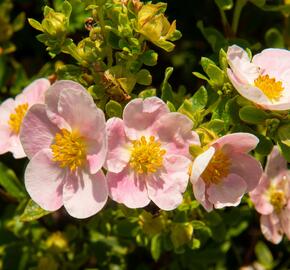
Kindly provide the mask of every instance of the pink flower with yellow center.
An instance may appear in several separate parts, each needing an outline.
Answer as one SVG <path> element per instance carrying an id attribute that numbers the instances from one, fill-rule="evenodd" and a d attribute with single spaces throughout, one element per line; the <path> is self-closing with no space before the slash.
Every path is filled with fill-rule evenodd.
<path id="1" fill-rule="evenodd" d="M 0 109 L 0 155 L 9 152 L 13 154 L 14 158 L 22 158 L 26 156 L 23 150 L 23 148 L 20 142 L 19 135 L 23 119 L 27 111 L 33 104 L 42 103 L 44 102 L 44 94 L 50 85 L 50 82 L 46 79 L 38 79 L 29 85 L 18 95 L 14 99 L 10 98 L 6 100 L 1 104 Z"/>
<path id="2" fill-rule="evenodd" d="M 268 49 L 264 50 L 260 53 L 255 55 L 251 61 L 246 51 L 236 45 L 228 47 L 227 56 L 228 62 L 230 66 L 228 73 L 229 78 L 236 89 L 242 96 L 262 107 L 269 110 L 290 110 L 290 51 L 282 49 Z"/>
<path id="3" fill-rule="evenodd" d="M 30 160 L 25 172 L 25 186 L 32 199 L 44 209 L 51 211 L 55 211 L 63 205 L 70 215 L 77 218 L 86 218 L 93 215 L 102 209 L 107 201 L 108 191 L 105 177 L 101 169 L 105 161 L 107 150 L 107 139 L 104 113 L 98 109 L 89 93 L 78 83 L 63 80 L 56 82 L 47 91 L 45 97 L 45 104 L 36 104 L 29 109 L 23 121 L 20 137 L 24 150 Z"/>
<path id="4" fill-rule="evenodd" d="M 287 162 L 280 154 L 277 146 L 275 146 L 268 158 L 265 170 L 257 187 L 250 193 L 250 197 L 254 204 L 257 211 L 261 214 L 260 221 L 261 230 L 267 240 L 271 241 L 272 243 L 277 244 L 281 241 L 284 233 L 290 240 L 290 170 L 287 169 Z"/>
<path id="5" fill-rule="evenodd" d="M 207 211 L 211 211 L 214 208 L 222 208 L 228 206 L 237 206 L 240 202 L 243 195 L 256 187 L 262 174 L 262 168 L 259 162 L 249 155 L 247 153 L 255 148 L 259 140 L 254 135 L 247 133 L 233 133 L 222 137 L 213 142 L 207 150 L 198 156 L 196 158 L 193 162 L 190 179 L 192 183 L 195 197 L 203 206 Z"/>
<path id="6" fill-rule="evenodd" d="M 182 201 L 182 194 L 185 190 L 187 186 L 189 176 L 188 171 L 190 163 L 189 144 L 199 144 L 199 139 L 197 134 L 192 131 L 193 125 L 190 119 L 180 113 L 170 112 L 165 103 L 160 99 L 156 97 L 152 97 L 144 100 L 138 98 L 128 103 L 123 112 L 123 119 L 117 118 L 112 118 L 107 121 L 108 143 L 108 152 L 106 166 L 108 171 L 107 178 L 110 196 L 114 200 L 131 208 L 138 208 L 147 206 L 151 200 L 160 208 L 166 210 L 171 210 L 176 208 Z"/>

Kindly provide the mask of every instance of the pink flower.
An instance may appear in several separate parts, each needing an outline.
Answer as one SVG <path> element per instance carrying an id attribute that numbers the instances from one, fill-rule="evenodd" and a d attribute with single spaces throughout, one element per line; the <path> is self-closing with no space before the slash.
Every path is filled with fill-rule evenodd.
<path id="1" fill-rule="evenodd" d="M 28 110 L 33 104 L 42 103 L 44 102 L 44 94 L 47 89 L 50 85 L 50 82 L 46 79 L 38 79 L 30 84 L 23 90 L 21 94 L 17 95 L 15 99 L 10 98 L 3 102 L 0 107 L 0 155 L 9 152 L 13 153 L 14 158 L 22 158 L 26 156 L 23 150 L 23 148 L 20 142 L 19 135 L 23 118 Z"/>
<path id="2" fill-rule="evenodd" d="M 247 153 L 256 147 L 258 140 L 254 135 L 247 133 L 233 133 L 222 137 L 213 142 L 207 150 L 198 156 L 194 161 L 192 166 L 191 179 L 194 194 L 196 198 L 204 207 L 207 211 L 211 211 L 213 207 L 218 208 L 222 208 L 228 206 L 236 206 L 239 204 L 244 193 L 248 192 L 254 189 L 258 183 L 262 172 L 262 168 L 259 162 L 249 155 Z"/>
<path id="3" fill-rule="evenodd" d="M 91 216 L 101 210 L 107 201 L 108 191 L 105 177 L 101 169 L 104 163 L 107 150 L 107 140 L 104 113 L 97 108 L 92 98 L 82 86 L 72 81 L 58 81 L 47 90 L 45 97 L 45 104 L 38 104 L 31 107 L 24 118 L 20 136 L 24 150 L 30 160 L 25 172 L 25 186 L 32 199 L 44 209 L 51 211 L 55 211 L 63 205 L 71 216 L 78 218 L 85 218 Z"/>
<path id="4" fill-rule="evenodd" d="M 287 162 L 280 154 L 277 146 L 275 146 L 268 158 L 265 170 L 257 187 L 250 193 L 250 197 L 254 204 L 256 209 L 261 215 L 260 222 L 261 226 L 261 230 L 267 240 L 271 241 L 272 243 L 277 244 L 281 241 L 284 233 L 290 240 L 290 170 L 287 170 Z"/>
<path id="5" fill-rule="evenodd" d="M 228 69 L 228 76 L 234 86 L 242 96 L 266 109 L 273 110 L 290 110 L 290 51 L 282 49 L 267 49 L 256 55 L 255 55 L 251 61 L 246 51 L 236 45 L 228 47 L 227 56 L 228 62 L 231 69 Z"/>
<path id="6" fill-rule="evenodd" d="M 152 97 L 144 100 L 138 98 L 128 103 L 124 110 L 123 119 L 115 118 L 109 119 L 107 123 L 108 139 L 108 152 L 106 164 L 108 170 L 107 177 L 109 189 L 109 193 L 112 199 L 125 205 L 130 208 L 139 208 L 148 205 L 151 199 L 159 208 L 166 210 L 171 210 L 176 208 L 182 201 L 182 194 L 186 189 L 188 181 L 188 171 L 190 163 L 189 144 L 199 144 L 199 139 L 196 133 L 192 131 L 193 124 L 190 119 L 180 113 L 170 112 L 165 103 L 160 99 L 156 97 Z"/>

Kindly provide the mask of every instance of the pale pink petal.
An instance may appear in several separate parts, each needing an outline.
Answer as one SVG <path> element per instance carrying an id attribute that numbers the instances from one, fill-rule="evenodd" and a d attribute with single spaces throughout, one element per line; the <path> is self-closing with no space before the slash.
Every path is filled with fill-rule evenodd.
<path id="1" fill-rule="evenodd" d="M 248 192 L 254 189 L 258 184 L 260 179 L 263 172 L 263 169 L 260 163 L 256 159 L 249 155 L 243 153 L 233 152 L 229 154 L 228 155 L 231 160 L 230 171 L 230 173 L 236 174 L 242 177 L 247 184 L 247 188 L 246 192 Z"/>
<path id="2" fill-rule="evenodd" d="M 101 170 L 93 175 L 83 171 L 76 174 L 68 173 L 63 188 L 63 200 L 64 206 L 68 213 L 72 216 L 79 219 L 86 218 L 90 217 L 98 212 L 103 208 L 107 201 L 108 195 L 108 190 L 106 180 L 104 175 Z"/>
<path id="3" fill-rule="evenodd" d="M 129 143 L 126 137 L 124 127 L 123 121 L 120 119 L 115 117 L 108 120 L 106 124 L 107 125 L 108 145 L 108 150 L 106 163 L 106 167 L 110 172 L 117 173 L 121 172 L 127 165 L 130 159 L 130 152 L 128 144 Z"/>
<path id="4" fill-rule="evenodd" d="M 42 78 L 43 79 L 38 79 L 34 81 L 23 90 L 21 94 L 18 95 L 15 99 L 16 103 L 19 104 L 28 103 L 30 106 L 37 103 L 44 103 L 45 94 L 46 90 L 50 87 L 50 83 L 48 79 Z"/>
<path id="5" fill-rule="evenodd" d="M 139 139 L 140 136 L 145 135 L 151 135 L 151 130 L 155 121 L 159 119 L 163 115 L 170 112 L 167 106 L 161 99 L 155 97 L 151 97 L 144 100 L 137 98 L 129 102 L 124 108 L 123 117 L 125 128 L 126 133 L 129 138 L 133 140 Z"/>
<path id="6" fill-rule="evenodd" d="M 13 155 L 14 158 L 17 159 L 18 159 L 26 157 L 26 155 L 25 153 L 19 137 L 19 135 L 13 134 L 12 134 L 9 140 L 10 147 L 9 150 Z"/>
<path id="7" fill-rule="evenodd" d="M 253 63 L 260 67 L 262 69 L 262 73 L 267 74 L 269 74 L 270 77 L 274 77 L 279 78 L 284 71 L 290 68 L 290 54 L 289 50 L 282 49 L 278 49 L 274 48 L 276 49 L 268 49 L 264 50 L 260 53 L 255 55 L 253 58 Z"/>
<path id="8" fill-rule="evenodd" d="M 6 125 L 8 123 L 10 116 L 11 113 L 14 113 L 15 106 L 16 106 L 15 102 L 12 98 L 8 98 L 10 99 L 7 99 L 3 102 L 1 103 L 0 108 L 0 125 Z"/>
<path id="9" fill-rule="evenodd" d="M 59 128 L 64 128 L 69 129 L 69 127 L 65 120 L 59 115 L 58 108 L 59 96 L 61 92 L 65 89 L 74 90 L 79 90 L 85 92 L 86 92 L 86 89 L 79 84 L 75 82 L 68 80 L 61 80 L 56 82 L 46 91 L 45 96 L 45 103 L 47 106 L 47 111 L 49 119 L 59 126 Z"/>
<path id="10" fill-rule="evenodd" d="M 240 47 L 236 45 L 233 45 L 228 48 L 227 55 L 227 59 L 230 66 L 234 74 L 238 79 L 240 81 L 244 84 L 251 83 L 259 76 L 259 70 L 258 66 L 252 63 L 251 62 L 247 52 Z"/>
<path id="11" fill-rule="evenodd" d="M 281 155 L 277 146 L 274 146 L 269 156 L 268 155 L 267 163 L 265 168 L 265 172 L 268 176 L 269 178 L 273 178 L 277 176 L 280 172 L 287 169 L 287 162 L 285 158 Z"/>
<path id="12" fill-rule="evenodd" d="M 241 82 L 235 75 L 231 69 L 228 69 L 227 72 L 229 78 L 231 82 L 237 91 L 244 97 L 253 102 L 261 105 L 264 106 L 265 104 L 270 105 L 271 103 L 270 101 L 264 93 L 258 88 L 254 86 L 252 85 L 254 84 L 249 84 Z"/>
<path id="13" fill-rule="evenodd" d="M 199 178 L 208 165 L 210 161 L 214 155 L 215 151 L 215 149 L 214 147 L 210 147 L 210 148 L 198 156 L 197 157 L 194 161 L 192 167 L 190 180 L 193 185 Z"/>
<path id="14" fill-rule="evenodd" d="M 110 197 L 116 202 L 125 204 L 128 208 L 139 208 L 144 207 L 149 204 L 150 200 L 148 194 L 145 182 L 145 177 L 141 175 L 136 174 L 131 170 L 127 166 L 122 172 L 118 173 L 114 173 L 108 172 L 107 177 L 108 184 Z"/>
<path id="15" fill-rule="evenodd" d="M 255 206 L 255 208 L 260 214 L 267 215 L 271 214 L 274 210 L 273 206 L 272 205 L 269 201 L 269 197 L 267 193 L 270 186 L 270 182 L 268 177 L 264 173 L 260 179 L 259 183 L 255 189 L 249 193 L 250 197 L 253 202 Z"/>
<path id="16" fill-rule="evenodd" d="M 53 124 L 48 118 L 46 113 L 46 109 L 45 105 L 41 104 L 34 104 L 28 111 L 23 120 L 22 125 L 20 132 L 20 139 L 26 154 L 30 159 L 38 152 L 43 149 L 49 148 L 56 134 L 59 130 L 56 125 Z"/>
<path id="17" fill-rule="evenodd" d="M 183 198 L 182 194 L 185 190 L 187 186 L 189 176 L 188 173 L 190 162 L 190 160 L 185 157 L 177 155 L 169 155 L 171 156 L 166 156 L 163 163 L 164 167 L 163 169 L 147 177 L 146 181 L 148 192 L 149 197 L 160 209 L 167 210 L 172 210 L 178 207 L 178 205 L 182 202 Z"/>
<path id="18" fill-rule="evenodd" d="M 10 141 L 11 131 L 8 125 L 4 124 L 0 124 L 0 155 L 1 155 L 9 151 L 10 147 Z"/>
<path id="19" fill-rule="evenodd" d="M 168 154 L 178 154 L 190 157 L 189 150 L 189 145 L 192 144 L 200 145 L 199 137 L 193 130 L 192 132 L 193 125 L 192 121 L 186 116 L 180 113 L 176 112 L 172 112 L 162 116 L 155 122 L 154 126 L 154 130 L 162 143 L 162 144 L 166 149 Z"/>
<path id="20" fill-rule="evenodd" d="M 279 219 L 275 214 L 270 214 L 272 215 L 262 215 L 260 219 L 260 222 L 261 230 L 266 239 L 271 242 L 275 244 L 277 244 L 282 240 L 283 234 L 282 229 L 280 224 Z"/>
<path id="21" fill-rule="evenodd" d="M 255 148 L 259 141 L 259 139 L 255 136 L 249 133 L 244 133 L 240 132 L 242 133 L 236 133 L 230 134 L 223 136 L 215 141 L 212 145 L 219 148 L 223 148 L 225 150 L 229 150 L 226 152 L 230 153 L 234 151 L 235 152 L 241 152 L 246 153 L 254 149 L 256 149 Z"/>
<path id="22" fill-rule="evenodd" d="M 44 209 L 50 211 L 54 211 L 58 209 L 62 206 L 62 191 L 63 181 L 65 177 L 65 173 L 56 163 L 52 161 L 52 152 L 48 149 L 44 149 L 33 156 L 26 169 L 25 174 L 25 185 L 28 192 L 32 199 Z"/>
<path id="23" fill-rule="evenodd" d="M 283 209 L 280 215 L 280 218 L 281 226 L 288 239 L 290 240 L 290 204 L 284 209 Z"/>
<path id="24" fill-rule="evenodd" d="M 205 210 L 209 212 L 213 210 L 213 204 L 208 200 L 208 196 L 206 192 L 206 187 L 205 183 L 200 176 L 192 185 L 193 187 L 193 192 L 196 199 L 196 200 L 200 202 L 205 209 Z"/>
<path id="25" fill-rule="evenodd" d="M 215 208 L 222 208 L 228 206 L 236 206 L 240 203 L 241 199 L 245 192 L 247 188 L 247 185 L 245 181 L 238 175 L 233 174 L 229 174 L 226 178 L 223 178 L 221 183 L 217 184 L 212 184 L 207 188 L 208 200 L 212 203 L 214 204 Z"/>
<path id="26" fill-rule="evenodd" d="M 106 131 L 105 121 L 105 117 L 103 111 L 97 108 L 92 98 L 88 92 L 78 89 L 63 89 L 59 95 L 58 110 L 58 114 L 68 123 L 72 130 L 78 130 L 82 136 L 93 139 L 99 139 Z M 100 143 L 104 143 L 101 140 Z"/>

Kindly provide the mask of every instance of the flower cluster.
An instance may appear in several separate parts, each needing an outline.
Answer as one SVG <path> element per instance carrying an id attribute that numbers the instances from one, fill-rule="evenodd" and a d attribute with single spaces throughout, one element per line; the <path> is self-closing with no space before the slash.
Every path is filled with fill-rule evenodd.
<path id="1" fill-rule="evenodd" d="M 200 146 L 199 136 L 193 129 L 193 123 L 188 117 L 178 112 L 171 112 L 165 103 L 157 97 L 151 97 L 144 100 L 140 98 L 130 101 L 124 109 L 123 119 L 113 117 L 106 122 L 103 111 L 97 108 L 92 97 L 80 84 L 66 80 L 58 81 L 50 86 L 48 80 L 40 79 L 31 84 L 14 100 L 8 100 L 2 104 L 1 110 L 6 110 L 3 128 L 10 131 L 1 133 L 8 138 L 2 147 L 2 153 L 9 151 L 13 152 L 15 157 L 27 156 L 30 160 L 25 172 L 25 186 L 32 199 L 45 210 L 54 211 L 63 206 L 72 217 L 85 218 L 93 215 L 102 209 L 106 203 L 108 197 L 131 208 L 145 207 L 151 200 L 162 210 L 173 210 L 181 204 L 190 177 L 196 199 L 209 211 L 215 208 L 238 205 L 244 193 L 252 190 L 257 185 L 262 171 L 260 163 L 246 153 L 257 146 L 258 140 L 254 135 L 246 133 L 237 133 L 224 136 L 205 147 L 205 151 L 194 159 L 189 152 L 190 145 Z M 11 147 L 17 138 L 19 143 Z M 107 170 L 104 175 L 103 166 Z"/>

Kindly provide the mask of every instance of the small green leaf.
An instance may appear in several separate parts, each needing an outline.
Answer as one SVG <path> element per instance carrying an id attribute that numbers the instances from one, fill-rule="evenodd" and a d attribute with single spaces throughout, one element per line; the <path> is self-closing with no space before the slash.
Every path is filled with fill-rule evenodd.
<path id="1" fill-rule="evenodd" d="M 174 105 L 169 101 L 166 102 L 166 103 L 171 113 L 172 112 L 176 112 L 176 109 Z"/>
<path id="2" fill-rule="evenodd" d="M 239 115 L 242 121 L 243 121 L 250 124 L 261 124 L 265 122 L 265 121 L 268 117 L 267 113 L 253 106 L 243 106 L 239 111 Z"/>
<path id="3" fill-rule="evenodd" d="M 205 80 L 208 82 L 209 82 L 209 79 L 204 75 L 198 72 L 192 72 L 194 76 L 195 76 L 200 79 Z"/>
<path id="4" fill-rule="evenodd" d="M 145 51 L 141 57 L 141 59 L 145 65 L 150 66 L 155 66 L 157 64 L 158 56 L 158 55 L 155 51 L 151 50 L 146 50 L 148 51 Z"/>
<path id="5" fill-rule="evenodd" d="M 156 96 L 156 90 L 155 88 L 152 88 L 144 90 L 139 93 L 138 97 L 143 98 L 143 99 L 149 97 Z"/>
<path id="6" fill-rule="evenodd" d="M 106 112 L 109 117 L 121 117 L 122 115 L 122 107 L 117 101 L 111 100 L 106 104 L 105 108 Z"/>
<path id="7" fill-rule="evenodd" d="M 21 13 L 17 15 L 17 17 L 13 20 L 12 24 L 14 32 L 21 30 L 23 28 L 25 21 L 25 14 L 26 13 L 22 12 Z"/>
<path id="8" fill-rule="evenodd" d="M 276 28 L 271 28 L 266 32 L 265 36 L 265 40 L 267 45 L 267 47 L 274 48 L 285 48 L 284 40 L 283 36 L 280 31 Z"/>
<path id="9" fill-rule="evenodd" d="M 216 5 L 222 10 L 228 10 L 232 9 L 233 5 L 233 1 L 231 0 L 215 0 Z"/>
<path id="10" fill-rule="evenodd" d="M 278 146 L 279 146 L 282 153 L 285 159 L 289 162 L 290 162 L 290 146 L 289 146 L 281 141 L 278 141 Z"/>
<path id="11" fill-rule="evenodd" d="M 209 64 L 207 67 L 207 69 L 205 71 L 208 76 L 210 79 L 210 83 L 214 85 L 215 86 L 222 86 L 225 80 L 225 76 L 223 71 L 217 66 L 214 64 Z"/>
<path id="12" fill-rule="evenodd" d="M 139 84 L 148 86 L 149 85 L 152 83 L 152 77 L 150 73 L 147 69 L 142 69 L 137 73 L 136 77 L 138 85 Z"/>
<path id="13" fill-rule="evenodd" d="M 255 253 L 259 262 L 265 267 L 268 269 L 272 269 L 273 263 L 273 258 L 272 254 L 270 250 L 264 242 L 260 241 L 256 244 L 255 249 Z"/>
<path id="14" fill-rule="evenodd" d="M 40 206 L 30 199 L 27 204 L 24 210 L 24 211 L 20 217 L 20 221 L 25 222 L 30 222 L 38 219 L 42 217 L 51 213 L 51 212 L 45 210 L 40 207 Z"/>
<path id="15" fill-rule="evenodd" d="M 65 15 L 65 16 L 69 18 L 71 14 L 72 10 L 72 6 L 71 5 L 68 1 L 64 1 L 63 3 L 62 10 Z"/>
<path id="16" fill-rule="evenodd" d="M 41 24 L 37 21 L 35 19 L 29 18 L 28 21 L 31 26 L 36 29 L 43 32 L 43 29 Z"/>
<path id="17" fill-rule="evenodd" d="M 280 126 L 278 129 L 277 134 L 282 143 L 289 147 L 290 147 L 290 122 L 289 124 L 285 124 Z"/>
<path id="18" fill-rule="evenodd" d="M 162 248 L 161 241 L 161 235 L 159 234 L 155 234 L 157 235 L 154 235 L 151 241 L 151 247 L 150 249 L 152 257 L 156 262 L 158 260 L 161 254 L 161 246 Z"/>
<path id="19" fill-rule="evenodd" d="M 192 109 L 195 110 L 199 110 L 204 109 L 206 105 L 208 100 L 208 96 L 206 88 L 203 86 L 201 86 L 192 97 L 191 99 L 192 103 Z"/>
<path id="20" fill-rule="evenodd" d="M 173 72 L 173 67 L 168 67 L 167 69 L 166 67 L 164 79 L 161 86 L 161 97 L 163 101 L 169 101 L 174 102 L 174 100 L 172 88 L 168 81 Z"/>
<path id="21" fill-rule="evenodd" d="M 13 171 L 5 166 L 4 164 L 0 163 L 0 185 L 12 196 L 19 200 L 20 200 L 26 197 L 26 193 L 25 193 L 23 185 L 20 182 Z"/>

